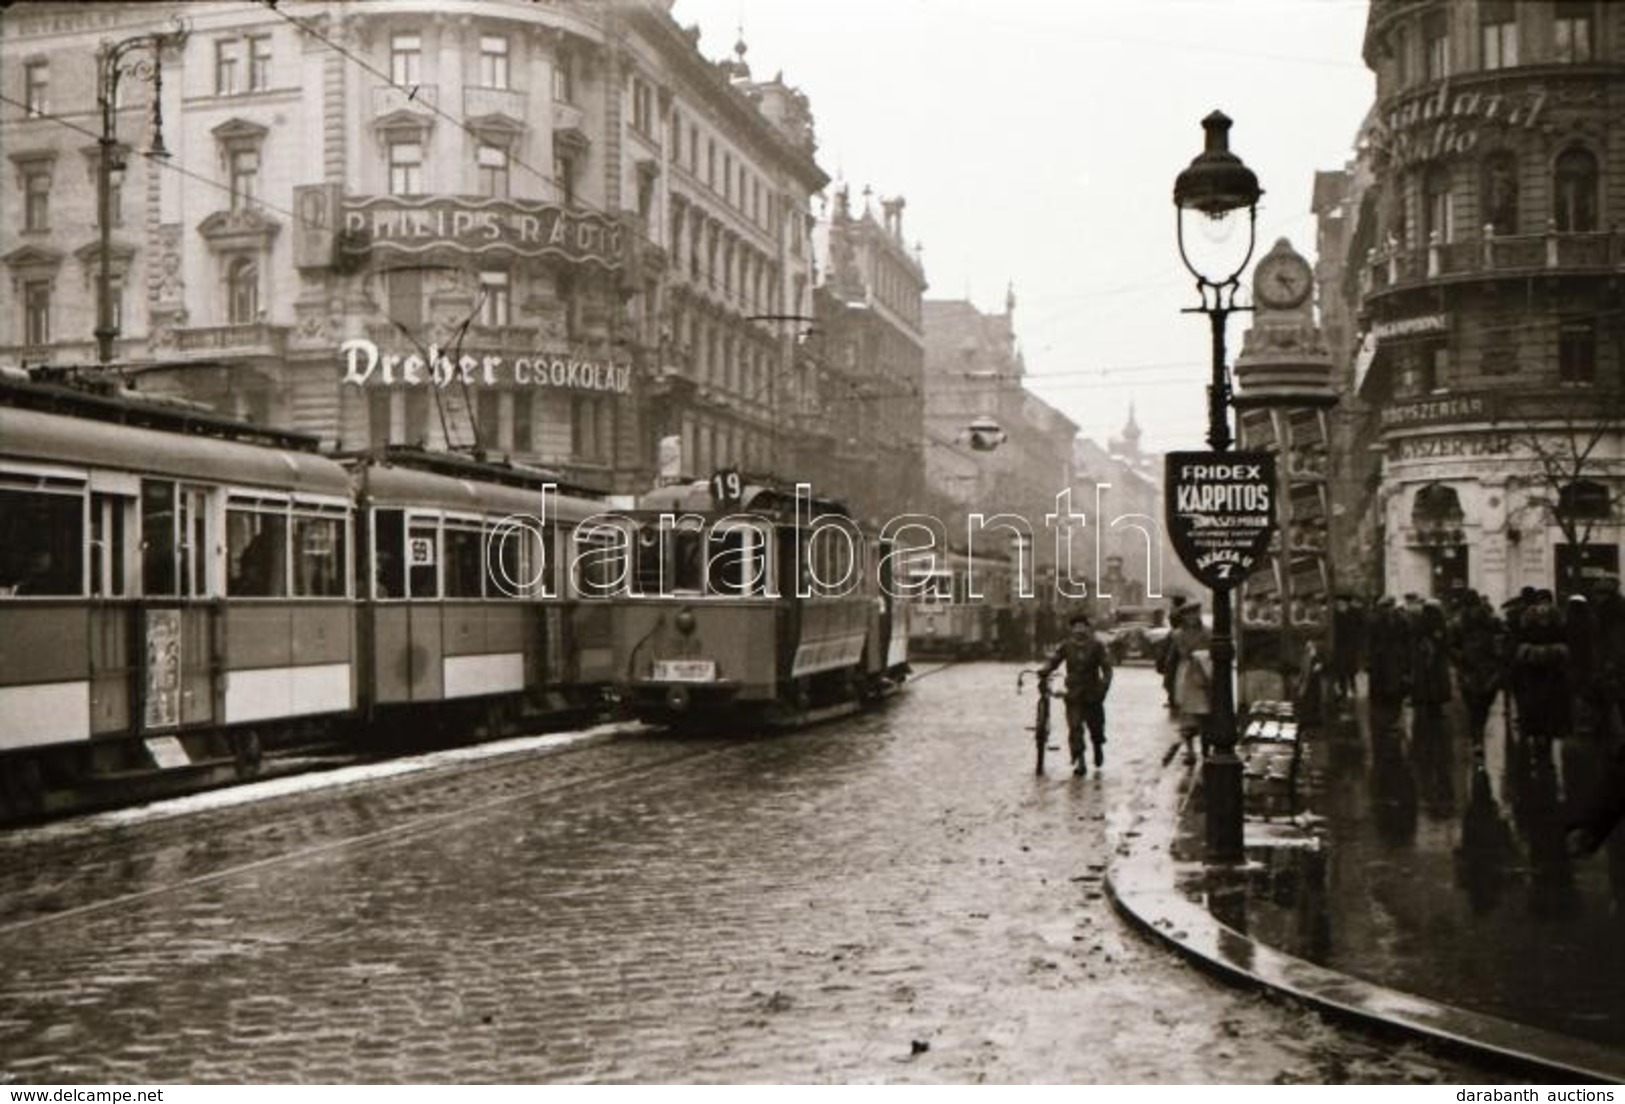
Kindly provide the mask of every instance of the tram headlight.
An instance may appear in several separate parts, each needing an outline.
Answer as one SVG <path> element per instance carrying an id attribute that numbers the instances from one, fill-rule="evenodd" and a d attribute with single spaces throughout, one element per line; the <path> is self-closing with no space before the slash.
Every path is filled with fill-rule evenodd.
<path id="1" fill-rule="evenodd" d="M 675 615 L 674 622 L 678 631 L 685 635 L 692 635 L 696 627 L 696 619 L 691 609 L 684 607 Z"/>
<path id="2" fill-rule="evenodd" d="M 665 697 L 667 707 L 674 713 L 681 713 L 686 711 L 690 704 L 690 693 L 688 687 L 680 685 L 668 687 Z"/>

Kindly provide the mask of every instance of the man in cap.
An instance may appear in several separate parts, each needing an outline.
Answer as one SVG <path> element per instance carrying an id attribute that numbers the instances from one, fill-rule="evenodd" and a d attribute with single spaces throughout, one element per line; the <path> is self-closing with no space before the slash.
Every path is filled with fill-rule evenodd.
<path id="1" fill-rule="evenodd" d="M 1113 669 L 1106 649 L 1093 632 L 1089 616 L 1081 611 L 1072 614 L 1068 622 L 1068 635 L 1053 652 L 1039 671 L 1046 679 L 1064 662 L 1067 668 L 1065 691 L 1069 746 L 1074 766 L 1074 774 L 1081 777 L 1087 774 L 1083 734 L 1087 725 L 1096 768 L 1103 766 L 1103 746 L 1106 740 L 1104 702 L 1111 684 Z"/>

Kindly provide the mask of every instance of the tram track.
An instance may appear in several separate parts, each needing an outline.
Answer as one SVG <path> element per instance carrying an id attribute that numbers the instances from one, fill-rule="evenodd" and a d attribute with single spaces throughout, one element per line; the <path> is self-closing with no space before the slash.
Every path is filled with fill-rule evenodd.
<path id="1" fill-rule="evenodd" d="M 0 938 L 283 866 L 355 849 L 409 841 L 440 827 L 477 819 L 523 802 L 595 795 L 697 761 L 735 754 L 761 740 L 792 737 L 803 729 L 767 729 L 705 738 L 706 744 L 649 756 L 652 743 L 693 740 L 657 729 L 580 733 L 583 742 L 545 751 L 506 750 L 498 740 L 489 758 L 454 757 L 418 770 L 338 781 L 329 786 L 197 810 L 133 824 L 114 821 L 77 830 L 72 824 L 25 839 L 0 837 Z M 215 861 L 224 865 L 135 890 L 95 896 L 119 876 L 172 865 L 189 870 Z M 270 808 L 276 815 L 247 825 L 241 819 L 245 808 Z M 911 674 L 910 682 L 930 677 L 954 666 L 945 662 Z M 377 823 L 386 816 L 401 817 L 390 824 Z M 479 746 L 459 749 L 477 756 Z"/>

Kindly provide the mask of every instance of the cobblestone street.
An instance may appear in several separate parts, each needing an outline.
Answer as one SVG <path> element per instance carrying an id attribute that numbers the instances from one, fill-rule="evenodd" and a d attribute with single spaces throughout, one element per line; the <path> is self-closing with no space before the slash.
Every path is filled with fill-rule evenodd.
<path id="1" fill-rule="evenodd" d="M 1015 695 L 1015 667 L 986 664 L 928 673 L 885 711 L 807 732 L 737 741 L 635 734 L 562 754 L 519 758 L 41 843 L 21 838 L 0 842 L 0 1065 L 14 1081 L 223 1082 L 617 1081 L 1198 1082 L 1477 1080 L 1482 1071 L 1334 1028 L 1316 1015 L 1219 985 L 1134 935 L 1111 911 L 1100 886 L 1109 846 L 1172 738 L 1152 671 L 1124 669 L 1113 692 L 1107 767 L 1084 781 L 1071 778 L 1061 749 L 1043 779 L 1031 775 L 1030 695 Z"/>

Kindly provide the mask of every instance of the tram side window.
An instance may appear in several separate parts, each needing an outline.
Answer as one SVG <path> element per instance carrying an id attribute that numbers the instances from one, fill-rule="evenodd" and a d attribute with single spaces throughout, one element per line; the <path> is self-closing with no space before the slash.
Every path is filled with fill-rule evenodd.
<path id="1" fill-rule="evenodd" d="M 627 534 L 609 525 L 583 525 L 575 531 L 572 571 L 576 596 L 590 598 L 606 598 L 624 596 L 627 586 Z M 640 551 L 642 547 L 642 531 L 638 535 Z"/>
<path id="2" fill-rule="evenodd" d="M 552 593 L 552 560 L 545 551 L 554 538 L 553 527 L 544 530 L 524 525 L 498 525 L 488 533 L 489 551 L 484 558 L 486 595 L 490 597 L 519 598 L 544 597 Z"/>
<path id="3" fill-rule="evenodd" d="M 478 525 L 464 525 L 448 522 L 444 531 L 445 566 L 444 583 L 446 598 L 478 598 L 482 596 L 483 566 L 483 534 Z"/>
<path id="4" fill-rule="evenodd" d="M 376 510 L 373 516 L 373 576 L 374 596 L 380 599 L 406 597 L 406 570 L 402 552 L 405 545 L 405 525 L 403 512 L 399 510 Z"/>
<path id="5" fill-rule="evenodd" d="M 127 517 L 132 500 L 124 496 L 96 493 L 91 497 L 91 566 L 90 589 L 94 597 L 118 597 L 127 594 Z"/>
<path id="6" fill-rule="evenodd" d="M 142 538 L 142 593 L 149 596 L 174 596 L 178 592 L 176 562 L 176 496 L 174 483 L 143 479 L 141 508 Z"/>
<path id="7" fill-rule="evenodd" d="M 80 494 L 42 492 L 0 488 L 0 596 L 77 596 L 83 594 L 84 497 Z"/>
<path id="8" fill-rule="evenodd" d="M 344 580 L 345 548 L 345 524 L 343 518 L 303 516 L 296 515 L 294 519 L 294 594 L 301 597 L 344 597 L 346 593 Z"/>
<path id="9" fill-rule="evenodd" d="M 410 596 L 414 598 L 436 598 L 440 596 L 439 567 L 439 528 L 435 521 L 424 519 L 410 523 L 407 543 Z"/>
<path id="10" fill-rule="evenodd" d="M 286 515 L 253 510 L 227 508 L 228 594 L 235 597 L 283 597 L 287 596 L 288 522 Z"/>

